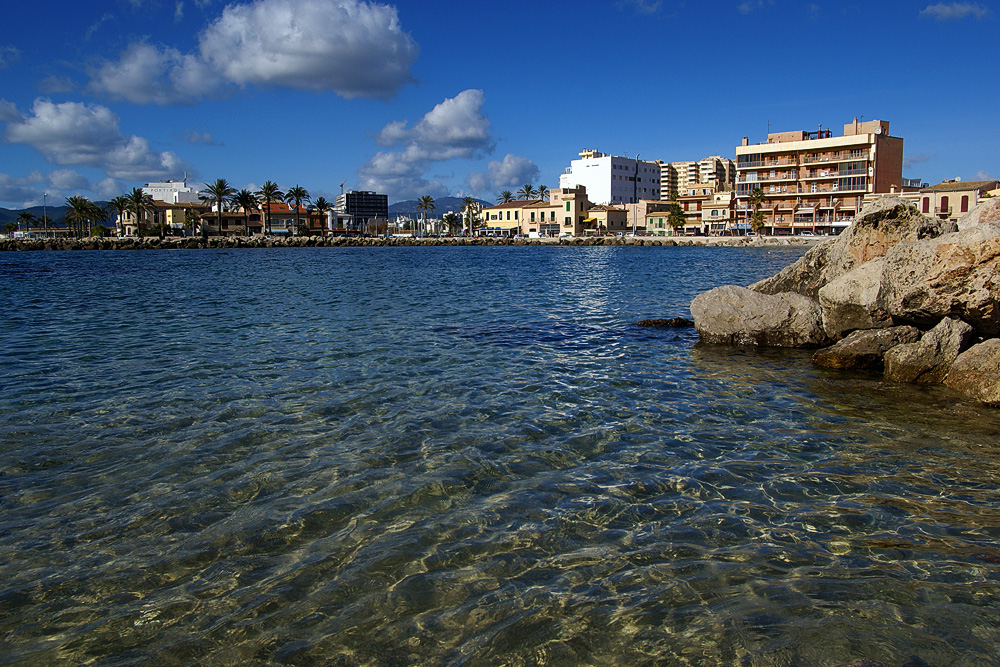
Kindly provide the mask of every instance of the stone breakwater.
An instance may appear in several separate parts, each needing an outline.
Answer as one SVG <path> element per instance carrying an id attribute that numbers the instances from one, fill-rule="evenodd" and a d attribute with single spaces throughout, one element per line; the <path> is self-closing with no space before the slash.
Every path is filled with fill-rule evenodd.
<path id="1" fill-rule="evenodd" d="M 699 294 L 691 304 L 691 312 L 702 342 L 724 345 L 821 348 L 812 359 L 816 365 L 837 369 L 857 369 L 881 372 L 887 381 L 943 384 L 986 404 L 1000 405 L 1000 199 L 988 199 L 956 222 L 943 221 L 920 213 L 912 204 L 897 198 L 885 198 L 864 209 L 844 233 L 809 250 L 803 257 L 776 275 L 746 287 L 727 285 Z"/>
<path id="2" fill-rule="evenodd" d="M 372 238 L 303 236 L 290 238 L 258 237 L 214 237 L 206 239 L 186 237 L 106 238 L 95 237 L 79 239 L 0 239 L 0 251 L 87 250 L 146 250 L 325 247 L 468 246 L 718 246 L 738 247 L 809 246 L 821 241 L 822 237 L 613 237 L 542 239 L 514 239 L 491 237 L 461 238 Z"/>

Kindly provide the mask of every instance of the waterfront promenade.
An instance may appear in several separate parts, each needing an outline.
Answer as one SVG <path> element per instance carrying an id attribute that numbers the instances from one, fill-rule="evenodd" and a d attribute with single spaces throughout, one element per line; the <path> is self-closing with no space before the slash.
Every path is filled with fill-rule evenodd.
<path id="1" fill-rule="evenodd" d="M 241 248 L 415 246 L 661 246 L 665 247 L 688 246 L 723 246 L 732 247 L 775 246 L 810 246 L 830 238 L 822 236 L 704 237 L 664 237 L 648 236 L 626 237 L 575 237 L 528 239 L 518 239 L 498 237 L 445 237 L 411 238 L 304 236 L 288 238 L 256 236 L 252 237 L 211 237 L 206 240 L 199 237 L 146 237 L 142 238 L 92 237 L 77 239 L 0 239 L 0 251 L 75 250 L 111 250 Z"/>

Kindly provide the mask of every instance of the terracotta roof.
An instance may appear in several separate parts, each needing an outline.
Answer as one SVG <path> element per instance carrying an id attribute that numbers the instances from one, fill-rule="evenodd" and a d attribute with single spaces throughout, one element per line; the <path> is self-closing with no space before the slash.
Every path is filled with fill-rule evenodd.
<path id="1" fill-rule="evenodd" d="M 991 190 L 997 188 L 1000 181 L 994 180 L 983 180 L 985 181 L 951 182 L 945 182 L 926 188 L 922 188 L 919 192 L 941 192 L 960 191 L 983 190 Z"/>

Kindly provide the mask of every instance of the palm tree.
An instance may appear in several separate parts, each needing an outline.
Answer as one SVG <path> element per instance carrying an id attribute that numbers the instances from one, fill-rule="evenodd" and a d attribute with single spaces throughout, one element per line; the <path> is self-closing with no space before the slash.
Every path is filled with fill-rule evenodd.
<path id="1" fill-rule="evenodd" d="M 508 190 L 506 190 L 501 192 L 497 200 L 497 202 L 501 204 L 510 202 L 514 200 L 514 195 Z"/>
<path id="2" fill-rule="evenodd" d="M 332 210 L 333 204 L 321 196 L 313 203 L 313 210 L 319 214 L 320 220 L 321 236 L 324 228 L 324 223 L 323 218 L 328 211 Z"/>
<path id="3" fill-rule="evenodd" d="M 309 202 L 310 198 L 308 191 L 303 187 L 296 185 L 288 190 L 285 194 L 285 201 L 290 205 L 294 202 L 295 210 L 295 235 L 299 234 L 300 218 L 300 206 L 303 201 Z"/>
<path id="4" fill-rule="evenodd" d="M 139 188 L 133 188 L 131 192 L 124 196 L 126 203 L 126 210 L 135 216 L 136 235 L 142 238 L 143 232 L 143 224 L 146 213 L 152 209 L 152 200 L 151 196 L 145 193 Z"/>
<path id="5" fill-rule="evenodd" d="M 434 210 L 435 206 L 434 200 L 430 195 L 425 195 L 420 198 L 416 209 L 422 212 L 423 225 L 423 229 L 426 230 L 427 212 L 430 210 Z"/>
<path id="6" fill-rule="evenodd" d="M 25 232 L 29 232 L 31 224 L 36 223 L 36 217 L 31 213 L 27 211 L 22 211 L 17 218 L 17 225 L 23 224 L 25 228 Z"/>
<path id="7" fill-rule="evenodd" d="M 201 217 L 197 210 L 188 207 L 185 211 L 184 228 L 192 230 L 192 237 L 196 232 L 197 227 L 201 220 Z"/>
<path id="8" fill-rule="evenodd" d="M 465 219 L 465 224 L 469 231 L 470 237 L 474 232 L 474 226 L 478 212 L 479 206 L 479 202 L 474 198 L 469 196 L 464 198 L 463 203 L 463 208 Z"/>
<path id="9" fill-rule="evenodd" d="M 249 236 L 249 215 L 252 210 L 257 210 L 259 204 L 255 194 L 246 189 L 242 189 L 232 197 L 232 203 L 241 208 L 244 214 L 244 236 Z"/>
<path id="10" fill-rule="evenodd" d="M 455 213 L 450 211 L 442 216 L 442 221 L 445 226 L 446 233 L 452 235 L 461 229 L 462 222 L 460 217 Z"/>
<path id="11" fill-rule="evenodd" d="M 529 200 L 535 197 L 537 193 L 537 191 L 531 183 L 524 185 L 518 192 L 518 199 Z"/>
<path id="12" fill-rule="evenodd" d="M 759 236 L 764 226 L 764 219 L 763 214 L 760 210 L 765 198 L 762 188 L 756 187 L 749 193 L 748 202 L 753 210 L 753 213 L 750 220 L 753 231 Z"/>
<path id="13" fill-rule="evenodd" d="M 66 205 L 71 209 L 65 214 L 65 219 L 74 235 L 79 238 L 83 236 L 85 225 L 94 219 L 97 207 L 85 197 L 77 196 L 73 196 L 66 199 Z"/>
<path id="14" fill-rule="evenodd" d="M 229 200 L 236 192 L 225 179 L 218 179 L 211 185 L 206 184 L 205 189 L 201 192 L 204 198 L 214 202 L 217 208 L 217 233 L 221 233 L 222 227 L 222 215 L 223 209 Z M 208 236 L 207 228 L 203 223 L 202 232 L 204 239 Z"/>
<path id="15" fill-rule="evenodd" d="M 119 195 L 108 201 L 106 206 L 109 211 L 115 211 L 117 216 L 116 229 L 120 226 L 119 235 L 124 237 L 125 233 L 124 213 L 128 210 L 128 201 L 126 197 L 122 195 Z"/>
<path id="16" fill-rule="evenodd" d="M 540 200 L 549 200 L 550 192 L 548 187 L 544 185 L 539 185 L 537 191 L 537 195 Z"/>
<path id="17" fill-rule="evenodd" d="M 271 181 L 266 181 L 256 193 L 255 192 L 263 208 L 265 216 L 265 233 L 270 234 L 271 230 L 270 223 L 270 204 L 276 202 L 280 202 L 284 200 L 284 195 L 279 189 L 277 184 Z"/>
<path id="18" fill-rule="evenodd" d="M 3 228 L 3 232 L 9 235 L 17 230 L 18 226 L 16 222 L 7 222 Z"/>

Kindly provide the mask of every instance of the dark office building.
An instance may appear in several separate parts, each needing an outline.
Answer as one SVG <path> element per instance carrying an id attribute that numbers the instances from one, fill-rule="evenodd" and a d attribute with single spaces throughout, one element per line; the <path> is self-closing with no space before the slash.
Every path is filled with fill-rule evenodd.
<path id="1" fill-rule="evenodd" d="M 387 195 L 366 191 L 350 191 L 337 196 L 337 211 L 351 215 L 356 225 L 375 222 L 376 217 L 384 222 L 388 217 L 388 206 Z"/>

